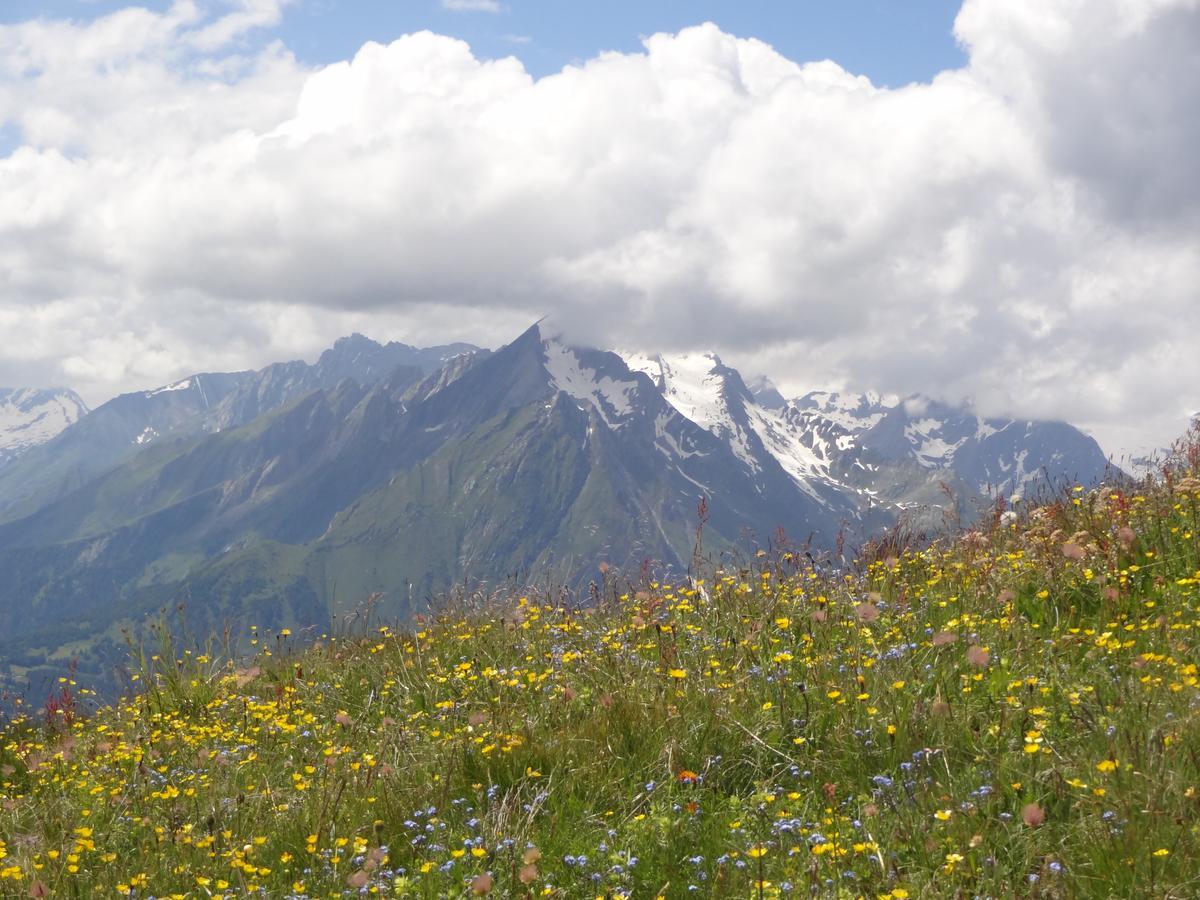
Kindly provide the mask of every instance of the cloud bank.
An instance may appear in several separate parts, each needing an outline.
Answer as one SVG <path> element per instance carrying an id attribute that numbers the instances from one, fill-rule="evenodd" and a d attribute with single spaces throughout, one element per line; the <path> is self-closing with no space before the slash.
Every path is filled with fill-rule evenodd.
<path id="1" fill-rule="evenodd" d="M 609 53 L 535 81 L 517 59 L 478 60 L 464 42 L 426 32 L 363 46 L 353 59 L 312 70 L 263 37 L 285 12 L 279 0 L 243 0 L 232 8 L 182 0 L 163 13 L 131 8 L 85 23 L 42 21 L 0 27 L 0 134 L 15 136 L 0 173 L 0 382 L 66 382 L 93 400 L 202 369 L 242 368 L 315 351 L 348 329 L 415 342 L 463 339 L 497 345 L 545 313 L 585 342 L 655 349 L 716 349 L 749 372 L 765 371 L 793 392 L 830 385 L 974 398 L 981 411 L 1067 418 L 1093 430 L 1110 449 L 1166 443 L 1199 406 L 1200 256 L 1200 1 L 966 0 L 954 26 L 969 65 L 900 89 L 881 89 L 830 61 L 796 63 L 759 41 L 735 38 L 708 24 L 646 39 L 641 54 Z"/>

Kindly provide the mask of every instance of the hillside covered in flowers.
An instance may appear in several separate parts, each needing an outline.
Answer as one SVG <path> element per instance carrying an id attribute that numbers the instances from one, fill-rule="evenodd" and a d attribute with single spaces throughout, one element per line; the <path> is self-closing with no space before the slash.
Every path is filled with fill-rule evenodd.
<path id="1" fill-rule="evenodd" d="M 139 691 L 112 707 L 90 708 L 86 692 L 66 680 L 46 708 L 18 716 L 0 730 L 0 897 L 298 897 L 373 895 L 404 897 L 1026 897 L 1197 896 L 1200 837 L 1200 551 L 1200 443 L 1193 440 L 1159 479 L 1069 495 L 1028 510 L 999 511 L 989 526 L 925 548 L 884 541 L 841 569 L 787 546 L 713 564 L 702 579 L 611 578 L 580 603 L 530 595 L 459 600 L 405 630 L 377 623 L 309 641 L 287 632 L 256 635 L 257 657 L 232 661 L 163 633 L 160 647 L 145 650 Z"/>

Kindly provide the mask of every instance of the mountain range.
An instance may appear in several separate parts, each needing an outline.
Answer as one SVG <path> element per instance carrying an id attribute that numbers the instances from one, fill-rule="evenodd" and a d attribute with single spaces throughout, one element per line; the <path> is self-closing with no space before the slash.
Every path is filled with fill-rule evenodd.
<path id="1" fill-rule="evenodd" d="M 814 551 L 837 551 L 904 519 L 930 526 L 971 519 L 1005 496 L 1060 482 L 1096 483 L 1108 473 L 1107 461 L 1095 441 L 1064 423 L 980 419 L 970 411 L 917 397 L 851 396 L 815 392 L 788 401 L 764 378 L 748 384 L 712 354 L 649 355 L 572 346 L 536 325 L 495 353 L 459 343 L 423 349 L 354 336 L 341 339 L 314 364 L 289 361 L 252 372 L 200 374 L 158 389 L 123 395 L 12 452 L 0 475 L 0 677 L 10 684 L 39 683 L 75 661 L 92 682 L 106 683 L 124 638 L 158 609 L 184 604 L 187 624 L 196 634 L 219 633 L 225 625 L 324 629 L 377 593 L 383 615 L 406 617 L 453 584 L 585 584 L 603 562 L 626 570 L 651 560 L 658 568 L 686 568 L 696 547 L 699 503 L 704 502 L 703 549 L 713 555 L 785 540 Z"/>

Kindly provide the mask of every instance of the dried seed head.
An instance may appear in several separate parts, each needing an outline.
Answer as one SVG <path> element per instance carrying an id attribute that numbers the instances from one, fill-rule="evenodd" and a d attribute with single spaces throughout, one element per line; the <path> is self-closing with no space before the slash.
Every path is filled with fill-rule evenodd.
<path id="1" fill-rule="evenodd" d="M 967 661 L 973 666 L 980 668 L 986 667 L 990 659 L 990 653 L 984 648 L 977 645 L 973 645 L 968 650 L 966 654 Z"/>
<path id="2" fill-rule="evenodd" d="M 859 604 L 855 607 L 855 613 L 859 620 L 865 622 L 872 622 L 878 619 L 880 615 L 878 608 L 872 603 L 867 602 Z"/>
<path id="3" fill-rule="evenodd" d="M 474 895 L 485 895 L 491 892 L 494 882 L 493 876 L 489 873 L 483 873 L 474 877 L 471 883 L 471 890 Z"/>

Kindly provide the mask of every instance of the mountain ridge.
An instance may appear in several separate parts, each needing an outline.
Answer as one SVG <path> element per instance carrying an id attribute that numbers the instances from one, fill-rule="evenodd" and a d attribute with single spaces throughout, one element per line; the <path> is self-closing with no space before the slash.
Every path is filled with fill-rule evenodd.
<path id="1" fill-rule="evenodd" d="M 347 378 L 370 382 L 386 377 L 400 366 L 412 366 L 426 375 L 451 358 L 477 350 L 468 344 L 454 344 L 422 349 L 395 342 L 380 344 L 357 334 L 340 339 L 313 364 L 296 361 L 271 364 L 259 370 L 230 373 L 200 373 L 158 388 L 119 395 L 46 440 L 28 448 L 14 464 L 0 469 L 0 522 L 13 521 L 76 488 L 131 457 L 147 445 L 159 440 L 216 432 L 248 422 L 319 388 L 332 388 Z"/>

